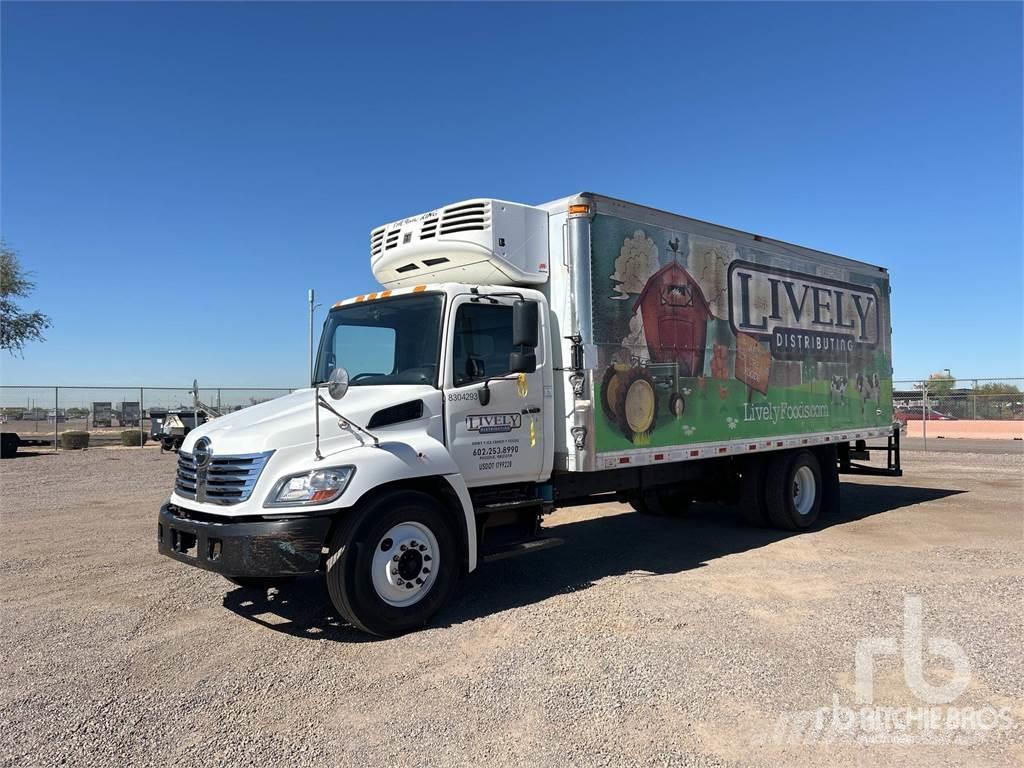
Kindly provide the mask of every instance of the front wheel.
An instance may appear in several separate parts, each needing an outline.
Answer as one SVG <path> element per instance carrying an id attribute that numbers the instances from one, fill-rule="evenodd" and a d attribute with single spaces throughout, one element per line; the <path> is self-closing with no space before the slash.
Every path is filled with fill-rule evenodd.
<path id="1" fill-rule="evenodd" d="M 440 505 L 430 496 L 421 492 L 402 491 L 387 494 L 352 512 L 335 531 L 327 564 L 327 586 L 332 602 L 343 618 L 364 631 L 381 636 L 393 636 L 423 626 L 445 603 L 455 586 L 460 561 L 455 535 Z"/>

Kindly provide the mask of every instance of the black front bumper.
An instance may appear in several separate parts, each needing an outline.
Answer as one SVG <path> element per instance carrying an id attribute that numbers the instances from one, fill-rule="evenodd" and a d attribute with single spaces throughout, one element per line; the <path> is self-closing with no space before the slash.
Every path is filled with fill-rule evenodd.
<path id="1" fill-rule="evenodd" d="M 332 522 L 331 516 L 311 516 L 289 519 L 234 522 L 227 518 L 216 519 L 188 511 L 167 503 L 160 508 L 158 527 L 158 548 L 160 553 L 190 565 L 233 577 L 268 577 L 287 576 L 317 571 L 321 561 L 321 553 Z"/>

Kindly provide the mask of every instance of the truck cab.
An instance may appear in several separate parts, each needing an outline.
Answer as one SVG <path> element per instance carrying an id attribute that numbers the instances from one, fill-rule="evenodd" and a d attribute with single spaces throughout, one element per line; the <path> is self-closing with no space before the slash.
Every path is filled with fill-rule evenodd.
<path id="1" fill-rule="evenodd" d="M 541 515 L 550 510 L 555 433 L 553 371 L 556 365 L 547 295 L 540 288 L 546 283 L 547 213 L 525 206 L 488 200 L 470 201 L 373 230 L 370 247 L 374 271 L 384 288 L 335 302 L 325 319 L 310 388 L 215 419 L 189 433 L 179 451 L 175 490 L 160 512 L 159 551 L 175 559 L 218 572 L 244 587 L 277 586 L 302 573 L 326 570 L 334 605 L 351 623 L 375 634 L 394 634 L 421 624 L 436 610 L 459 575 L 474 570 L 481 555 L 500 555 L 549 545 L 537 536 Z"/>

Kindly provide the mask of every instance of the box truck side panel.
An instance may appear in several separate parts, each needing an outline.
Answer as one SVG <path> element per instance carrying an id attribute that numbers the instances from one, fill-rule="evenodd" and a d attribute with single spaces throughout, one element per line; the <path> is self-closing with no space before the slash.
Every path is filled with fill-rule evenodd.
<path id="1" fill-rule="evenodd" d="M 600 204 L 591 222 L 593 335 L 599 358 L 594 383 L 595 448 L 598 454 L 619 454 L 633 450 L 730 443 L 734 447 L 768 438 L 831 434 L 857 430 L 879 435 L 893 423 L 888 273 L 880 268 L 805 249 L 753 238 L 724 228 L 652 211 L 650 217 L 603 212 Z"/>

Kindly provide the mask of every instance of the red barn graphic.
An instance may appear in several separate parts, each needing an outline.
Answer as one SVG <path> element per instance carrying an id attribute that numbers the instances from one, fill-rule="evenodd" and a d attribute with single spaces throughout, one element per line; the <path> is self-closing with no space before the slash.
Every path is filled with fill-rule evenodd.
<path id="1" fill-rule="evenodd" d="M 709 306 L 697 281 L 678 263 L 674 262 L 662 268 L 649 278 L 632 311 L 642 310 L 643 326 L 647 346 L 653 362 L 662 363 L 678 362 L 681 376 L 699 376 L 703 374 L 707 322 L 712 316 Z"/>

